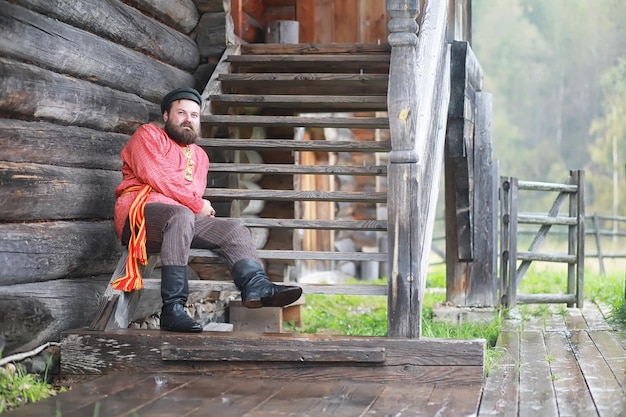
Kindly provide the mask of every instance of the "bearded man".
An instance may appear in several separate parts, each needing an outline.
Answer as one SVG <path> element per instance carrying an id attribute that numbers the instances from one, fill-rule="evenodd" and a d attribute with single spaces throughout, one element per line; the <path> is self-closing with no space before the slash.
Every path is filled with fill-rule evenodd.
<path id="1" fill-rule="evenodd" d="M 249 230 L 236 221 L 216 218 L 211 202 L 203 198 L 207 183 L 209 160 L 207 154 L 195 142 L 200 133 L 201 95 L 195 89 L 184 87 L 169 92 L 162 100 L 161 107 L 164 129 L 148 123 L 139 127 L 121 152 L 123 179 L 117 188 L 114 221 L 116 231 L 123 245 L 128 246 L 127 276 L 113 283 L 114 288 L 130 291 L 141 286 L 128 285 L 138 273 L 137 258 L 144 262 L 145 253 L 161 253 L 161 294 L 163 302 L 160 329 L 178 332 L 201 332 L 203 327 L 186 314 L 184 307 L 189 293 L 188 284 L 187 265 L 190 248 L 208 249 L 218 254 L 223 260 L 241 294 L 243 304 L 250 309 L 268 306 L 284 306 L 295 302 L 302 294 L 301 287 L 277 285 L 270 281 L 260 262 Z"/>

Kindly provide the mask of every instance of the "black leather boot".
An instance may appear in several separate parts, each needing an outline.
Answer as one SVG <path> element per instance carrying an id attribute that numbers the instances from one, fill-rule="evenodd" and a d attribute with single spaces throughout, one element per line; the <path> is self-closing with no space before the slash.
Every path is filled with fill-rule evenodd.
<path id="1" fill-rule="evenodd" d="M 302 293 L 302 289 L 297 286 L 290 286 L 278 285 L 271 282 L 262 267 L 256 260 L 250 259 L 245 259 L 237 262 L 231 269 L 231 274 L 237 287 L 240 289 L 242 301 L 245 307 L 249 308 L 272 307 L 280 307 L 288 305 L 299 299 Z"/>
<path id="2" fill-rule="evenodd" d="M 160 320 L 160 329 L 176 332 L 202 332 L 202 326 L 194 321 L 184 310 L 184 306 L 187 300 L 189 290 L 188 285 L 187 266 L 179 266 L 163 265 L 161 271 L 162 275 L 161 282 L 161 293 L 163 304 Z"/>

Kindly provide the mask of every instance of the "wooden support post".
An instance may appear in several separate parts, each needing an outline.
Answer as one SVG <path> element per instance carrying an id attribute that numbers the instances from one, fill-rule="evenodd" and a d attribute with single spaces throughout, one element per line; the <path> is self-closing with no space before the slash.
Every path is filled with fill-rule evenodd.
<path id="1" fill-rule="evenodd" d="M 496 268 L 497 198 L 497 186 L 492 155 L 492 98 L 490 94 L 484 93 L 476 93 L 476 116 L 474 141 L 474 191 L 473 200 L 480 203 L 473 205 L 474 212 L 473 231 L 474 260 L 471 267 L 469 290 L 465 300 L 466 306 L 496 306 Z"/>
<path id="2" fill-rule="evenodd" d="M 594 230 L 594 236 L 596 244 L 598 261 L 599 265 L 600 275 L 605 276 L 604 259 L 601 246 L 600 231 L 600 226 L 597 213 L 593 213 L 592 219 Z"/>
<path id="3" fill-rule="evenodd" d="M 392 48 L 390 62 L 388 108 L 392 148 L 389 156 L 388 179 L 388 234 L 389 248 L 388 280 L 389 284 L 388 299 L 388 337 L 398 337 L 419 338 L 421 333 L 421 293 L 418 280 L 419 260 L 419 208 L 417 199 L 418 193 L 418 156 L 415 150 L 417 116 L 416 112 L 418 89 L 416 84 L 417 76 L 416 70 L 417 56 L 416 50 L 418 25 L 416 19 L 419 12 L 419 1 L 387 0 L 387 10 L 391 17 L 389 25 L 390 33 L 388 40 Z"/>
<path id="4" fill-rule="evenodd" d="M 508 273 L 509 271 L 508 281 L 507 296 L 508 306 L 512 308 L 516 306 L 517 300 L 518 272 L 517 274 L 517 257 L 518 243 L 517 239 L 518 229 L 518 182 L 517 178 L 510 178 L 509 181 L 509 228 L 508 226 L 509 234 Z"/>
<path id="5" fill-rule="evenodd" d="M 575 292 L 567 290 L 569 294 L 576 293 L 576 307 L 583 308 L 584 298 L 584 257 L 585 251 L 584 247 L 585 235 L 585 226 L 584 221 L 585 217 L 584 200 L 584 170 L 571 171 L 572 182 L 577 185 L 578 190 L 575 194 L 574 200 L 570 206 L 570 216 L 577 218 L 577 223 L 575 227 L 576 233 L 575 242 L 572 242 L 575 248 L 576 261 L 575 268 L 576 281 L 575 286 Z"/>
<path id="6" fill-rule="evenodd" d="M 508 262 L 510 251 L 510 232 L 509 228 L 510 214 L 510 178 L 501 177 L 500 180 L 500 266 L 499 289 L 499 302 L 503 305 L 508 306 L 508 266 L 509 266 Z"/>

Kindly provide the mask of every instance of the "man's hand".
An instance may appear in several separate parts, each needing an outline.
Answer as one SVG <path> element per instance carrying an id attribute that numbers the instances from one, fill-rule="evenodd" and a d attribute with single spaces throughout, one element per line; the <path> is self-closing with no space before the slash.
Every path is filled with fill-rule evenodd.
<path id="1" fill-rule="evenodd" d="M 203 200 L 204 202 L 203 208 L 200 212 L 200 214 L 210 217 L 215 217 L 215 210 L 212 206 L 209 200 Z"/>

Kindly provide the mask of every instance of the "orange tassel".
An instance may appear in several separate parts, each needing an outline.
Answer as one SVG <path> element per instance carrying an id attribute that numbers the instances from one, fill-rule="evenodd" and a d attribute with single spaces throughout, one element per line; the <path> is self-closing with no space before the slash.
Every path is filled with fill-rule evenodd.
<path id="1" fill-rule="evenodd" d="M 129 222 L 131 234 L 128 246 L 128 254 L 126 262 L 126 274 L 113 282 L 111 284 L 114 289 L 129 292 L 135 290 L 143 289 L 143 282 L 140 271 L 138 261 L 143 265 L 147 265 L 146 236 L 144 209 L 150 193 L 152 189 L 149 185 L 144 185 L 141 189 L 131 205 L 129 213 Z M 139 187 L 132 187 L 124 192 L 133 191 Z"/>

